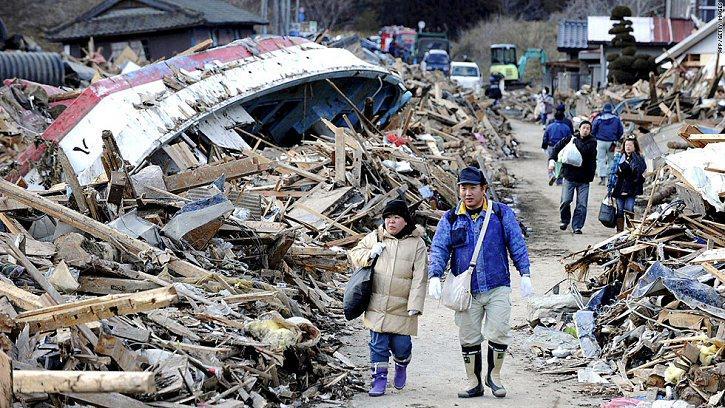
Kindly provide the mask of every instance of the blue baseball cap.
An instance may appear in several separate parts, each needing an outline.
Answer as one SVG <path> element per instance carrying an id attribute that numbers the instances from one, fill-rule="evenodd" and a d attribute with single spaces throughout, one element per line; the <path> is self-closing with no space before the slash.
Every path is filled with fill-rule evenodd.
<path id="1" fill-rule="evenodd" d="M 466 184 L 481 185 L 486 185 L 487 182 L 481 170 L 477 168 L 472 166 L 468 166 L 461 171 L 458 178 L 458 185 Z"/>

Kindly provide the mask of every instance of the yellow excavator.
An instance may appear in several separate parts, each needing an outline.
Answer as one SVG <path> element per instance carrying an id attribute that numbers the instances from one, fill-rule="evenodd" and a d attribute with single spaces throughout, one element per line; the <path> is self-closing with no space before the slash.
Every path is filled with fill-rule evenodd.
<path id="1" fill-rule="evenodd" d="M 548 62 L 548 57 L 546 53 L 543 49 L 531 48 L 527 49 L 523 56 L 517 61 L 517 47 L 513 44 L 494 44 L 490 46 L 491 62 L 490 75 L 498 74 L 503 77 L 508 85 L 523 84 L 523 80 L 526 73 L 527 65 L 530 60 L 536 59 L 540 61 L 542 69 L 542 73 L 546 74 L 546 62 Z"/>

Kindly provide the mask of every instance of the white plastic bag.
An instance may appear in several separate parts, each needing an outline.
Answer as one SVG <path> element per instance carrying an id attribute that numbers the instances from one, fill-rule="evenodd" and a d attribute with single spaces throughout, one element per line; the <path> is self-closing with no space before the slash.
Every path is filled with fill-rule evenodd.
<path id="1" fill-rule="evenodd" d="M 574 137 L 572 137 L 570 141 L 560 152 L 558 156 L 558 161 L 562 163 L 570 165 L 575 167 L 579 167 L 582 165 L 583 159 L 581 154 L 578 149 L 574 143 Z"/>
<path id="2" fill-rule="evenodd" d="M 472 300 L 471 287 L 471 280 L 472 274 L 475 269 L 478 258 L 491 216 L 493 203 L 489 198 L 488 205 L 483 225 L 470 263 L 466 271 L 456 276 L 450 272 L 443 285 L 441 300 L 444 306 L 455 311 L 464 311 L 470 308 Z"/>

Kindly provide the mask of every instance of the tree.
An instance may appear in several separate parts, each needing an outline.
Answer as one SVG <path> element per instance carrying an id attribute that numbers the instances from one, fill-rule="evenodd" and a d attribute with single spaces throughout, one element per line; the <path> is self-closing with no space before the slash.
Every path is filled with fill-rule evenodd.
<path id="1" fill-rule="evenodd" d="M 633 32 L 632 21 L 626 18 L 632 16 L 632 12 L 630 8 L 625 6 L 617 6 L 612 9 L 610 20 L 616 21 L 608 32 L 614 36 L 611 42 L 612 47 L 621 49 L 621 53 L 612 53 L 607 56 L 610 81 L 616 83 L 632 84 L 640 79 L 648 80 L 650 71 L 656 71 L 656 65 L 653 57 L 642 54 L 637 54 L 636 41 L 635 37 L 631 33 Z"/>
<path id="2" fill-rule="evenodd" d="M 585 19 L 589 16 L 599 16 L 609 14 L 612 9 L 618 5 L 627 6 L 631 11 L 633 16 L 638 16 L 642 17 L 651 16 L 664 16 L 665 12 L 665 1 L 661 0 L 570 0 L 565 8 L 560 15 L 561 19 L 576 19 L 580 20 Z"/>
<path id="3" fill-rule="evenodd" d="M 349 0 L 305 0 L 302 2 L 309 16 L 308 19 L 317 21 L 320 27 L 331 30 L 337 27 L 340 22 L 349 19 L 349 13 L 352 9 L 352 2 Z"/>

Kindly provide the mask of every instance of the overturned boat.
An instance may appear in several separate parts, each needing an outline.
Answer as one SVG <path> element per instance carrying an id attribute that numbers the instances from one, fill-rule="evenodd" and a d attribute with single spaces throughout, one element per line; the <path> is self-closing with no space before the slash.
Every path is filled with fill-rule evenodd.
<path id="1" fill-rule="evenodd" d="M 225 46 L 152 64 L 133 72 L 98 81 L 83 91 L 43 133 L 43 140 L 56 143 L 64 150 L 82 186 L 103 181 L 107 175 L 102 162 L 104 144 L 101 135 L 104 130 L 110 131 L 124 160 L 137 168 L 147 163 L 162 165 L 166 172 L 174 173 L 172 152 L 168 147 L 180 140 L 200 163 L 206 163 L 215 148 L 242 151 L 251 147 L 257 134 L 280 147 L 298 144 L 308 134 L 325 134 L 324 118 L 339 126 L 359 126 L 359 118 L 354 111 L 364 111 L 377 125 L 383 125 L 411 98 L 400 78 L 381 67 L 364 62 L 346 50 L 326 47 L 300 38 L 286 37 L 266 37 L 259 39 L 243 39 Z M 21 154 L 19 160 L 22 173 L 27 173 L 33 162 L 41 158 L 46 146 L 40 143 Z"/>

